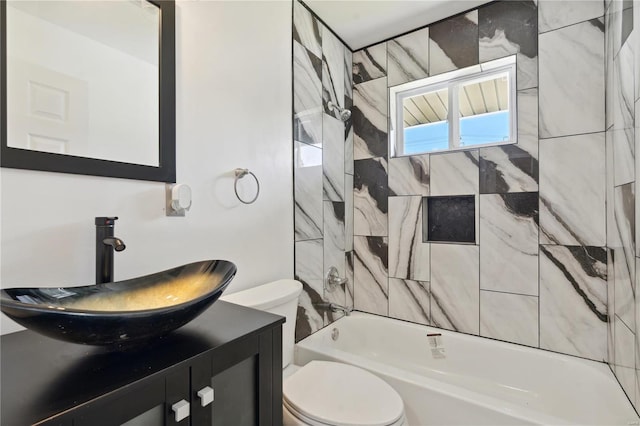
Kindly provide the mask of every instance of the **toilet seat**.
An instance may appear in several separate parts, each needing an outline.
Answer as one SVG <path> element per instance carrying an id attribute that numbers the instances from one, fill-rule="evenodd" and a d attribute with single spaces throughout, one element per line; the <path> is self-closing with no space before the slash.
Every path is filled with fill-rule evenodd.
<path id="1" fill-rule="evenodd" d="M 291 414 L 306 424 L 317 426 L 332 425 L 357 426 L 394 426 L 404 423 L 404 404 L 397 392 L 383 380 L 363 369 L 350 365 L 335 362 L 321 361 L 311 361 L 288 378 L 283 385 L 283 405 Z"/>

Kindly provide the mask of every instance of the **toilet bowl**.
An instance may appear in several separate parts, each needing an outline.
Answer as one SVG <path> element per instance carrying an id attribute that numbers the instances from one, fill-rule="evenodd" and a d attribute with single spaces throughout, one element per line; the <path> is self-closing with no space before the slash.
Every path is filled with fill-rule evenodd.
<path id="1" fill-rule="evenodd" d="M 286 279 L 273 282 L 222 297 L 221 300 L 266 311 L 284 316 L 286 321 L 283 327 L 283 425 L 338 426 L 400 426 L 405 424 L 404 405 L 402 399 L 394 389 L 380 378 L 361 368 L 343 363 L 324 361 L 312 361 L 302 367 L 293 365 L 294 339 L 298 297 L 302 290 L 302 284 L 295 280 Z"/>
<path id="2" fill-rule="evenodd" d="M 311 361 L 283 382 L 283 412 L 285 425 L 311 425 L 388 426 L 402 425 L 404 421 L 404 408 L 402 400 L 394 389 L 378 377 L 360 368 L 342 363 L 323 361 Z"/>

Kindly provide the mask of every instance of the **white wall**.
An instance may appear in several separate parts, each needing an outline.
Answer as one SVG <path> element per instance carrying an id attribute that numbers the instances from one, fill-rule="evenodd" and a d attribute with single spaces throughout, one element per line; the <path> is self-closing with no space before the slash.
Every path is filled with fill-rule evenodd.
<path id="1" fill-rule="evenodd" d="M 0 283 L 1 287 L 82 285 L 94 283 L 94 216 L 117 215 L 116 234 L 126 242 L 128 249 L 115 255 L 116 281 L 193 261 L 212 258 L 229 259 L 237 264 L 239 272 L 228 291 L 233 292 L 274 279 L 293 276 L 293 218 L 291 146 L 291 2 L 177 1 L 177 181 L 189 184 L 193 189 L 194 205 L 185 218 L 171 218 L 164 215 L 164 184 L 139 181 L 6 169 L 0 169 L 1 200 L 0 205 Z M 262 190 L 257 203 L 247 206 L 234 199 L 232 170 L 236 167 L 249 167 L 260 179 Z M 2 315 L 0 329 L 3 334 L 20 328 Z"/>

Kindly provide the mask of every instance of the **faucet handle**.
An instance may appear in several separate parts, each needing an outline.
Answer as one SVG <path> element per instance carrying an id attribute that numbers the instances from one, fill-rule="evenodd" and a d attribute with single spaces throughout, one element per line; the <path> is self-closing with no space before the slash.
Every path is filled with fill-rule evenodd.
<path id="1" fill-rule="evenodd" d="M 95 225 L 98 226 L 113 226 L 116 219 L 117 221 L 119 217 L 95 217 Z"/>
<path id="2" fill-rule="evenodd" d="M 336 267 L 332 266 L 329 269 L 325 278 L 325 285 L 324 287 L 327 292 L 332 292 L 336 290 L 336 288 L 346 283 L 347 279 L 340 278 L 338 271 Z"/>

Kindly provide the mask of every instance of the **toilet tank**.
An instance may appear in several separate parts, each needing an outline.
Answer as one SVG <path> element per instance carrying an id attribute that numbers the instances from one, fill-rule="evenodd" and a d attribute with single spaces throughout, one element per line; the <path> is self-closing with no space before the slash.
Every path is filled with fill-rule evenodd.
<path id="1" fill-rule="evenodd" d="M 302 285 L 299 281 L 291 279 L 283 279 L 220 297 L 224 301 L 265 311 L 286 317 L 286 321 L 283 325 L 282 335 L 283 349 L 283 368 L 292 363 L 295 340 L 295 328 L 298 302 L 298 298 L 302 290 Z"/>

